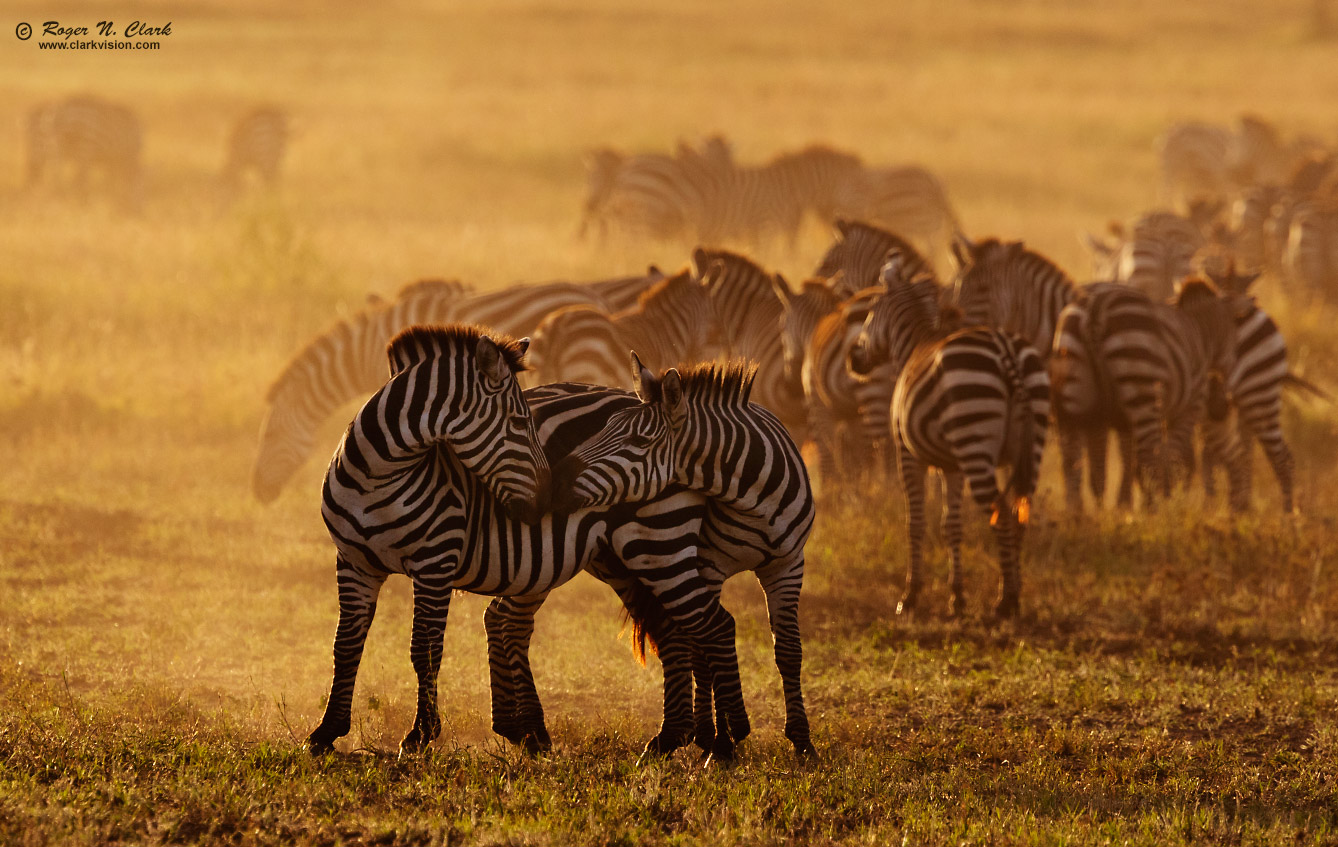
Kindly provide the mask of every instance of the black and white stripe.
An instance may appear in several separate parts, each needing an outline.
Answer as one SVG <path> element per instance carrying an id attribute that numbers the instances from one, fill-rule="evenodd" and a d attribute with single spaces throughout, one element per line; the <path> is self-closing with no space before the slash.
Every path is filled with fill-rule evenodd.
<path id="1" fill-rule="evenodd" d="M 673 508 L 666 514 L 663 503 L 541 515 L 549 475 L 534 423 L 515 377 L 525 342 L 494 342 L 472 327 L 411 328 L 391 342 L 392 378 L 359 412 L 332 461 L 323 493 L 323 516 L 339 551 L 340 621 L 335 643 L 335 675 L 324 719 L 308 740 L 312 751 L 325 751 L 348 730 L 357 665 L 380 587 L 391 573 L 407 574 L 414 583 L 414 619 L 411 658 L 418 676 L 418 714 L 400 749 L 419 750 L 440 732 L 435 695 L 443 634 L 452 591 L 525 597 L 545 593 L 614 551 L 705 657 L 713 680 L 733 657 L 734 622 L 695 570 L 697 526 Z M 691 716 L 684 710 L 676 732 L 680 742 L 691 729 Z M 699 500 L 686 505 L 700 514 Z"/>
<path id="2" fill-rule="evenodd" d="M 459 321 L 480 324 L 517 336 L 532 333 L 545 316 L 559 308 L 580 305 L 615 311 L 635 301 L 636 287 L 622 279 L 589 285 L 566 282 L 514 287 L 476 295 L 458 282 L 429 281 L 407 285 L 390 305 L 377 301 L 316 337 L 290 359 L 265 395 L 268 407 L 260 432 L 259 447 L 252 474 L 252 491 L 261 502 L 271 502 L 313 451 L 316 428 L 338 408 L 377 389 L 384 381 L 384 348 L 394 334 L 414 324 Z M 605 291 L 624 299 L 610 302 L 597 287 L 606 283 Z"/>
<path id="3" fill-rule="evenodd" d="M 891 431 L 908 505 L 910 561 L 906 592 L 897 611 L 914 610 L 922 585 L 925 477 L 928 467 L 939 467 L 945 476 L 946 532 L 951 554 L 951 612 L 962 610 L 961 529 L 960 510 L 964 477 L 976 504 L 989 515 L 998 543 L 1002 580 L 995 614 L 1004 618 L 1018 613 L 1020 600 L 1019 548 L 1040 466 L 1049 414 L 1049 383 L 1040 354 L 1020 337 L 999 330 L 977 327 L 956 330 L 940 313 L 940 288 L 929 279 L 910 283 L 892 281 L 872 307 L 850 360 L 854 371 L 867 373 L 879 365 L 890 364 L 896 380 L 891 409 Z M 1011 465 L 1012 475 L 1002 492 L 997 484 L 996 471 Z"/>
<path id="4" fill-rule="evenodd" d="M 834 287 L 843 297 L 849 297 L 866 288 L 877 285 L 889 252 L 895 250 L 904 257 L 904 274 L 908 279 L 924 275 L 935 276 L 932 267 L 909 242 L 891 231 L 869 223 L 840 219 L 835 222 L 836 239 L 826 252 L 815 271 L 815 275 L 831 280 Z"/>
<path id="5" fill-rule="evenodd" d="M 645 291 L 636 307 L 611 314 L 592 306 L 571 306 L 552 312 L 535 328 L 531 359 L 539 383 L 572 382 L 631 388 L 625 360 L 630 349 L 644 350 L 647 360 L 661 368 L 715 357 L 720 336 L 707 290 L 686 270 Z"/>
<path id="6" fill-rule="evenodd" d="M 798 603 L 803 574 L 804 549 L 816 513 L 807 473 L 797 446 L 775 415 L 750 400 L 751 374 L 739 367 L 701 366 L 681 373 L 673 368 L 658 378 L 636 362 L 640 404 L 611 416 L 604 428 L 554 466 L 558 507 L 647 498 L 675 484 L 707 496 L 708 511 L 702 534 L 702 574 L 717 589 L 726 578 L 745 570 L 754 570 L 766 593 L 778 667 L 786 699 L 786 735 L 801 755 L 812 749 L 801 684 L 802 648 L 798 619 Z M 710 714 L 709 688 L 697 685 L 698 727 Z"/>

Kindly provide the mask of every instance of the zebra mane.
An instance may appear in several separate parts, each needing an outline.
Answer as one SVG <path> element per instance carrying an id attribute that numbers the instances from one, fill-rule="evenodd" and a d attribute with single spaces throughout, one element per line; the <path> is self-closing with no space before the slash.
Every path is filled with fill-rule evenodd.
<path id="1" fill-rule="evenodd" d="M 487 336 L 496 344 L 513 373 L 520 373 L 527 369 L 524 361 L 525 349 L 518 340 L 477 325 L 469 324 L 448 324 L 444 325 L 414 325 L 398 333 L 387 345 L 387 354 L 393 372 L 397 372 L 415 363 L 429 360 L 453 348 L 462 348 L 472 351 L 480 338 Z"/>
<path id="2" fill-rule="evenodd" d="M 712 263 L 716 262 L 741 264 L 756 270 L 760 274 L 767 276 L 766 271 L 757 263 L 745 255 L 737 252 L 724 249 L 710 249 L 699 247 L 692 252 L 692 268 L 699 277 L 704 276 L 709 270 Z"/>
<path id="3" fill-rule="evenodd" d="M 727 364 L 703 363 L 685 367 L 679 371 L 685 395 L 698 400 L 714 401 L 721 404 L 743 406 L 747 404 L 757 370 L 755 364 L 740 362 L 731 362 Z"/>
<path id="4" fill-rule="evenodd" d="M 672 287 L 681 286 L 686 283 L 697 284 L 692 278 L 690 270 L 685 268 L 671 276 L 666 276 L 651 285 L 638 295 L 636 307 L 629 311 L 640 311 L 644 312 L 649 304 L 661 297 L 666 290 Z"/>

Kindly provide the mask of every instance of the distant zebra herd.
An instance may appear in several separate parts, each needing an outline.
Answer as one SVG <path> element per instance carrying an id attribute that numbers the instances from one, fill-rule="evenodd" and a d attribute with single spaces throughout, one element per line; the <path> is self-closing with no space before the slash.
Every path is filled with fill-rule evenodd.
<path id="1" fill-rule="evenodd" d="M 26 129 L 27 160 L 24 178 L 25 190 L 72 191 L 83 201 L 98 192 L 131 213 L 141 210 L 144 201 L 143 128 L 140 117 L 127 106 L 93 95 L 77 95 L 33 107 L 28 114 Z M 220 190 L 233 197 L 250 182 L 272 187 L 278 179 L 289 141 L 289 118 L 284 111 L 272 106 L 258 106 L 237 118 L 226 141 L 224 161 L 218 181 Z"/>
<path id="2" fill-rule="evenodd" d="M 1022 611 L 1022 550 L 1049 432 L 1057 433 L 1066 506 L 1075 514 L 1084 510 L 1083 469 L 1097 506 L 1105 499 L 1108 436 L 1115 431 L 1122 463 L 1118 505 L 1155 507 L 1200 464 L 1208 496 L 1217 493 L 1216 471 L 1226 469 L 1228 505 L 1241 512 L 1252 503 L 1252 443 L 1260 442 L 1278 480 L 1283 512 L 1294 510 L 1294 461 L 1281 429 L 1282 390 L 1290 385 L 1322 393 L 1289 371 L 1283 334 L 1248 292 L 1258 276 L 1237 253 L 1139 276 L 1114 267 L 1084 286 L 1023 242 L 952 234 L 953 279 L 945 283 L 911 238 L 869 222 L 837 218 L 832 244 L 799 287 L 741 253 L 704 246 L 693 249 L 683 268 L 580 283 L 561 281 L 480 293 L 457 281 L 422 280 L 334 325 L 298 352 L 271 386 L 252 483 L 257 498 L 272 501 L 314 449 L 317 429 L 338 407 L 368 397 L 340 442 L 323 484 L 323 516 L 336 546 L 340 609 L 332 686 L 324 717 L 307 742 L 313 752 L 327 751 L 349 730 L 354 679 L 380 587 L 390 573 L 409 575 L 414 591 L 411 658 L 418 680 L 417 715 L 401 749 L 417 751 L 440 733 L 435 685 L 451 593 L 459 590 L 494 596 L 485 615 L 495 732 L 534 751 L 552 745 L 528 656 L 535 615 L 549 593 L 584 569 L 613 588 L 632 616 L 638 652 L 649 641 L 664 665 L 663 723 L 646 752 L 660 755 L 694 742 L 713 758 L 728 759 L 750 731 L 734 646 L 735 620 L 719 602 L 724 579 L 752 570 L 765 592 L 785 701 L 785 734 L 800 756 L 814 751 L 802 690 L 798 604 L 817 499 L 799 446 L 812 442 L 823 487 L 831 491 L 894 472 L 906 496 L 909 568 L 899 613 L 921 607 L 928 470 L 942 474 L 951 615 L 964 613 L 963 493 L 990 524 L 998 547 L 1000 583 L 992 614 L 1009 619 Z M 1192 222 L 1201 202 L 1148 223 L 1126 255 L 1136 270 L 1178 253 L 1173 217 Z M 708 143 L 694 157 L 732 163 L 726 146 Z"/>

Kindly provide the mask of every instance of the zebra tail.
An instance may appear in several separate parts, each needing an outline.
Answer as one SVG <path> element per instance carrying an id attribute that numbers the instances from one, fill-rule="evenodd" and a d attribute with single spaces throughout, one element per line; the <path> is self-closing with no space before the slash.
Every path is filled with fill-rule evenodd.
<path id="1" fill-rule="evenodd" d="M 1331 403 L 1335 402 L 1333 396 L 1321 389 L 1313 383 L 1289 371 L 1283 378 L 1283 384 L 1294 389 L 1303 391 Z"/>
<path id="2" fill-rule="evenodd" d="M 659 656 L 659 638 L 667 622 L 667 616 L 663 606 L 651 591 L 639 581 L 633 580 L 627 593 L 624 597 L 623 628 L 630 622 L 631 626 L 631 642 L 633 655 L 637 662 L 644 667 L 646 663 L 647 643 L 654 655 Z"/>
<path id="3" fill-rule="evenodd" d="M 1017 426 L 1016 430 L 1018 434 L 1011 475 L 996 504 L 990 523 L 995 526 L 1002 511 L 1008 508 L 1008 499 L 1010 492 L 1015 499 L 1015 509 L 1018 522 L 1025 525 L 1029 521 L 1030 497 L 1035 491 L 1038 476 L 1034 452 L 1035 425 L 1030 395 L 1023 376 L 1015 367 L 1011 376 L 1012 384 L 1009 406 L 1009 412 Z"/>

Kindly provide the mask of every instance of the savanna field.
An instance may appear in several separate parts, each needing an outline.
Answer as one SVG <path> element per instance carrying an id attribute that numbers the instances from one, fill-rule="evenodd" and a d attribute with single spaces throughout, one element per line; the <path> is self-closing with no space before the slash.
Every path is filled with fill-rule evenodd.
<path id="1" fill-rule="evenodd" d="M 249 482 L 267 388 L 292 353 L 335 321 L 421 277 L 459 278 L 484 291 L 523 281 L 589 280 L 686 265 L 692 244 L 630 238 L 576 239 L 588 148 L 668 152 L 678 140 L 723 133 L 742 162 L 824 141 L 878 165 L 920 164 L 941 177 L 968 235 L 1022 239 L 1083 281 L 1092 263 L 1080 237 L 1157 205 L 1156 136 L 1179 119 L 1227 124 L 1243 112 L 1338 145 L 1338 41 L 1316 32 L 1311 2 L 947 0 L 807 6 L 775 3 L 499 2 L 484 4 L 124 3 L 111 10 L 20 1 L 0 19 L 0 633 L 0 844 L 1149 844 L 1338 844 L 1338 406 L 1288 393 L 1282 423 L 1297 460 L 1297 514 L 1281 515 L 1275 479 L 1257 455 L 1254 510 L 1237 517 L 1193 487 L 1151 513 L 1064 514 L 1056 449 L 1049 449 L 1022 559 L 1022 616 L 990 620 L 999 574 L 986 521 L 967 513 L 967 614 L 949 618 L 944 540 L 931 518 L 927 595 L 913 620 L 894 615 L 906 574 L 904 506 L 897 486 L 821 492 L 802 593 L 805 694 L 819 759 L 799 762 L 781 731 L 784 714 L 762 593 L 748 573 L 726 584 L 753 731 L 732 767 L 702 767 L 695 749 L 637 765 L 660 720 L 660 667 L 633 662 L 614 593 L 585 574 L 556 592 L 540 615 L 531 653 L 555 748 L 535 758 L 491 734 L 482 597 L 454 599 L 440 677 L 443 735 L 420 757 L 395 755 L 415 712 L 408 580 L 387 582 L 362 662 L 349 733 L 334 756 L 313 759 L 302 746 L 325 706 L 337 609 L 333 548 L 320 516 L 320 479 L 357 403 L 324 423 L 315 455 L 269 506 L 256 501 Z M 100 194 L 23 190 L 25 115 L 37 103 L 89 92 L 132 106 L 144 124 L 144 208 L 132 217 Z M 225 201 L 216 186 L 232 121 L 260 102 L 288 110 L 292 136 L 279 185 Z M 1331 392 L 1338 387 L 1337 307 L 1264 277 L 1255 293 L 1287 337 L 1292 369 Z M 172 25 L 159 51 L 45 51 L 7 34 L 21 21 L 91 25 L 107 17 Z M 775 239 L 750 253 L 797 283 L 813 270 L 831 234 L 811 220 L 794 249 Z"/>

